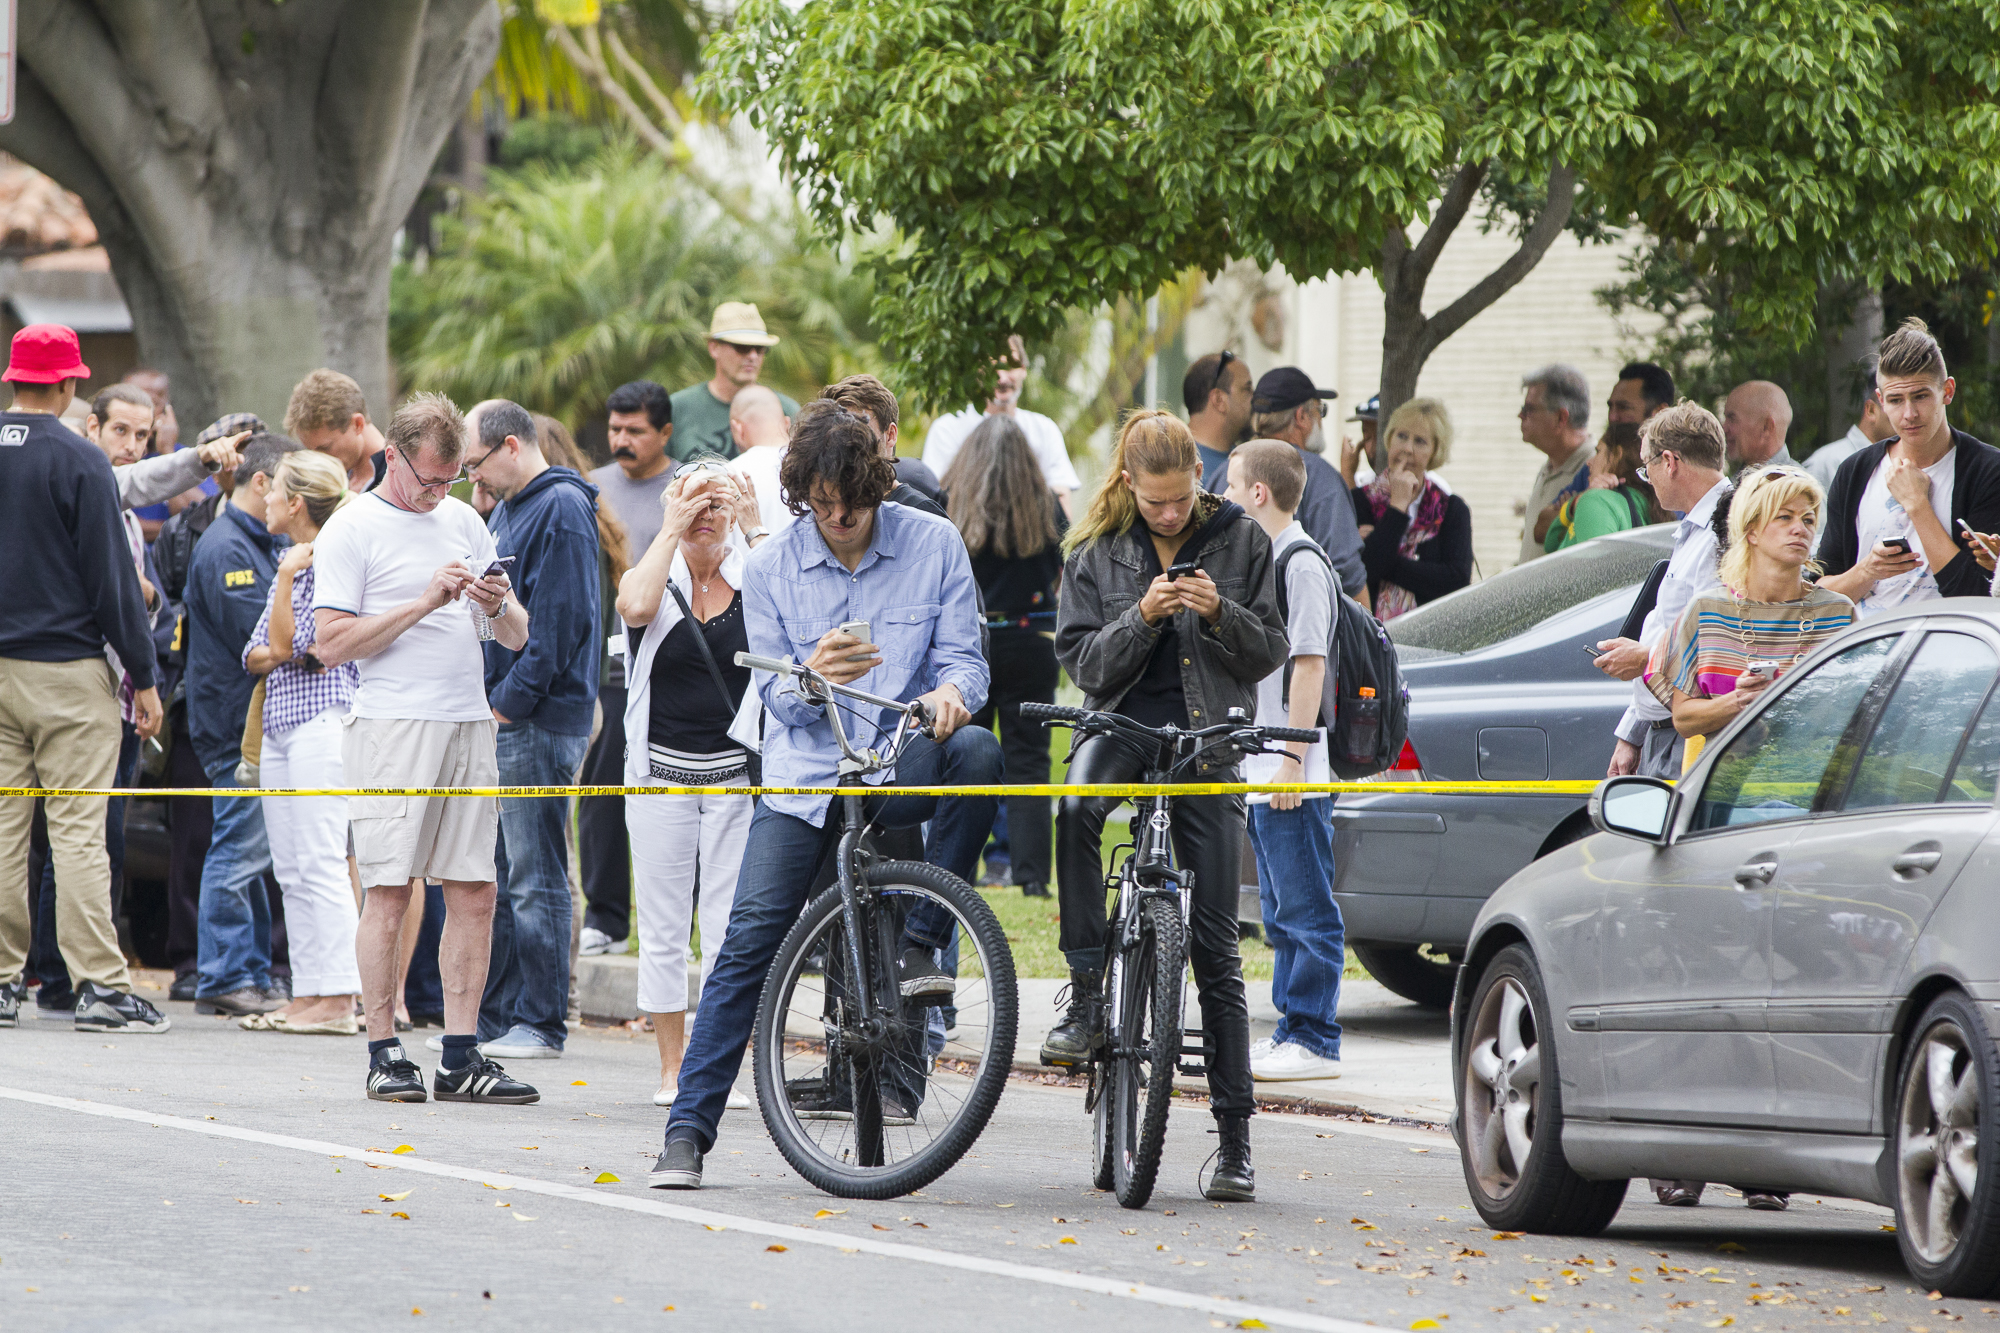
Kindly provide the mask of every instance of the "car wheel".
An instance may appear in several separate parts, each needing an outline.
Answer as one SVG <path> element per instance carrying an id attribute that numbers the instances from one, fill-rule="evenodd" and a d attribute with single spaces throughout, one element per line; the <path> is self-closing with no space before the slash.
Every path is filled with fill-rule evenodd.
<path id="1" fill-rule="evenodd" d="M 1487 1224 L 1500 1229 L 1564 1235 L 1594 1235 L 1608 1225 L 1623 1202 L 1628 1181 L 1588 1181 L 1569 1168 L 1561 1144 L 1562 1119 L 1555 1043 L 1542 1038 L 1554 1033 L 1536 961 L 1526 946 L 1517 944 L 1499 951 L 1482 973 L 1463 1026 L 1458 1057 L 1461 1163 L 1474 1206 Z"/>
<path id="2" fill-rule="evenodd" d="M 1950 1297 L 1985 1298 L 2000 1288 L 2000 1164 L 1996 1164 L 1996 1064 L 1993 1041 L 1973 1004 L 1954 992 L 1938 997 L 1925 1011 L 1902 1061 L 1894 1143 L 1897 1163 L 1897 1239 L 1908 1270 L 1920 1282 Z"/>
<path id="3" fill-rule="evenodd" d="M 1416 945 L 1352 943 L 1350 947 L 1355 957 L 1375 979 L 1396 995 L 1428 1007 L 1448 1009 L 1452 1001 L 1458 965 L 1454 962 L 1433 960 L 1424 956 Z"/>

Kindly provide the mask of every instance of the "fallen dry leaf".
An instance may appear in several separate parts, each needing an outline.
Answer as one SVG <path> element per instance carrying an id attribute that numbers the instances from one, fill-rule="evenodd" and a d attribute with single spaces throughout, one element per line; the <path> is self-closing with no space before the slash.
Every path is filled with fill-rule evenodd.
<path id="1" fill-rule="evenodd" d="M 817 1220 L 844 1214 L 848 1210 L 844 1209 L 835 1210 L 822 1208 L 814 1214 L 814 1219 Z"/>
<path id="2" fill-rule="evenodd" d="M 407 1190 L 397 1193 L 382 1193 L 378 1194 L 378 1198 L 383 1201 L 399 1202 L 408 1197 L 414 1190 Z"/>
<path id="3" fill-rule="evenodd" d="M 360 1210 L 364 1214 L 380 1214 L 382 1210 L 374 1208 L 365 1208 Z"/>
<path id="4" fill-rule="evenodd" d="M 587 1082 L 583 1080 L 575 1080 L 569 1085 L 579 1087 L 588 1086 Z"/>
<path id="5" fill-rule="evenodd" d="M 537 1216 L 526 1215 L 521 1213 L 517 1210 L 511 1210 L 510 1215 L 520 1222 L 531 1222 L 539 1219 Z"/>
<path id="6" fill-rule="evenodd" d="M 392 1150 L 393 1155 L 405 1155 L 414 1153 L 413 1145 L 403 1144 Z"/>
<path id="7" fill-rule="evenodd" d="M 597 1184 L 610 1183 L 622 1183 L 621 1178 L 610 1172 L 606 1171 L 601 1173 L 591 1182 Z"/>
<path id="8" fill-rule="evenodd" d="M 399 1211 L 395 1211 L 390 1214 L 390 1216 L 404 1220 L 410 1220 L 410 1216 L 407 1212 Z"/>
<path id="9" fill-rule="evenodd" d="M 782 1244 L 774 1244 L 766 1246 L 766 1252 L 782 1253 L 788 1251 L 788 1247 Z"/>
<path id="10" fill-rule="evenodd" d="M 1063 1244 L 1069 1244 L 1074 1245 L 1078 1243 L 1075 1237 L 1066 1235 L 1067 1236 L 1060 1237 L 1058 1243 Z"/>

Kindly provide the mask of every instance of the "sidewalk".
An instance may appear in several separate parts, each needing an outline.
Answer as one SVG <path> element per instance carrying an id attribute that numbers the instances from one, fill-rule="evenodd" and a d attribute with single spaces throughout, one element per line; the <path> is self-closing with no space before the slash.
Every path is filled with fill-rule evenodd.
<path id="1" fill-rule="evenodd" d="M 1344 981 L 1337 1014 L 1342 1025 L 1342 1074 L 1339 1079 L 1258 1083 L 1259 1099 L 1300 1102 L 1319 1108 L 1351 1110 L 1445 1124 L 1453 1105 L 1449 1056 L 1449 1022 L 1445 1013 L 1406 1002 L 1375 981 Z M 1054 998 L 1066 983 L 1056 979 L 1024 979 L 1019 982 L 1021 1019 L 1015 1059 L 1018 1066 L 1038 1068 L 1037 1051 L 1059 1014 Z M 1279 1016 L 1271 1002 L 1269 981 L 1247 981 L 1252 1041 L 1271 1035 Z M 1192 983 L 1188 984 L 1186 1001 L 1190 1022 L 1199 1021 Z M 1206 1091 L 1203 1081 L 1182 1079 L 1180 1085 L 1191 1091 Z"/>

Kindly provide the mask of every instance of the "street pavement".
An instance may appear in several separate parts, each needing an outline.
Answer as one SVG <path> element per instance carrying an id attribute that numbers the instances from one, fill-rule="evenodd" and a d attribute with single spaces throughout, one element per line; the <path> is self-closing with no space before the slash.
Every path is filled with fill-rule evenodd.
<path id="1" fill-rule="evenodd" d="M 700 1194 L 649 1191 L 642 1183 L 665 1116 L 649 1102 L 657 1065 L 649 1035 L 579 1030 L 562 1060 L 513 1066 L 545 1092 L 538 1106 L 390 1105 L 364 1100 L 362 1040 L 246 1033 L 175 1003 L 173 1032 L 111 1039 L 31 1016 L 0 1038 L 0 1328 L 256 1330 L 430 1320 L 497 1329 L 549 1325 L 802 1329 L 983 1330 L 1427 1327 L 1547 1333 L 1625 1329 L 1860 1326 L 1944 1331 L 1949 1322 L 2000 1322 L 1989 1305 L 1928 1301 L 1904 1277 L 1884 1210 L 1834 1200 L 1801 1200 L 1788 1214 L 1753 1214 L 1718 1189 L 1699 1210 L 1661 1209 L 1638 1186 L 1604 1237 L 1496 1236 L 1468 1207 L 1453 1143 L 1443 1132 L 1325 1115 L 1264 1114 L 1254 1123 L 1259 1202 L 1225 1207 L 1201 1200 L 1196 1178 L 1215 1141 L 1199 1103 L 1174 1109 L 1159 1187 L 1148 1209 L 1131 1213 L 1089 1187 L 1089 1127 L 1079 1090 L 1014 1081 L 973 1154 L 923 1193 L 882 1203 L 829 1199 L 801 1183 L 775 1152 L 755 1111 L 729 1113 Z M 1369 1080 L 1352 1070 L 1333 1087 L 1354 1101 Z"/>

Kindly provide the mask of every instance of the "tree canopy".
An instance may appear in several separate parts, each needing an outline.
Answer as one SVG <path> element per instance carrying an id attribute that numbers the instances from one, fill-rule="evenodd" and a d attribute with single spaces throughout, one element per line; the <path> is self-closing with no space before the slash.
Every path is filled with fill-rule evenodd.
<path id="1" fill-rule="evenodd" d="M 864 230 L 886 214 L 898 238 L 864 257 L 877 282 L 874 326 L 909 388 L 944 404 L 980 397 L 1007 332 L 1047 337 L 1070 308 L 1148 294 L 1191 267 L 1212 272 L 1234 257 L 1283 266 L 1297 278 L 1372 269 L 1387 291 L 1383 407 L 1407 397 L 1428 351 L 1529 271 L 1559 232 L 1635 222 L 1690 247 L 1726 235 L 1757 274 L 1754 317 L 1806 328 L 1822 280 L 1940 277 L 1992 251 L 2000 193 L 2000 7 L 1972 0 L 1643 0 L 1635 3 L 1468 0 L 924 0 L 888 7 L 869 0 L 749 0 L 705 52 L 704 95 L 763 126 L 828 231 Z M 1431 264 L 1458 223 L 1481 214 L 1518 232 L 1521 249 L 1483 282 L 1446 304 L 1423 299 Z"/>

